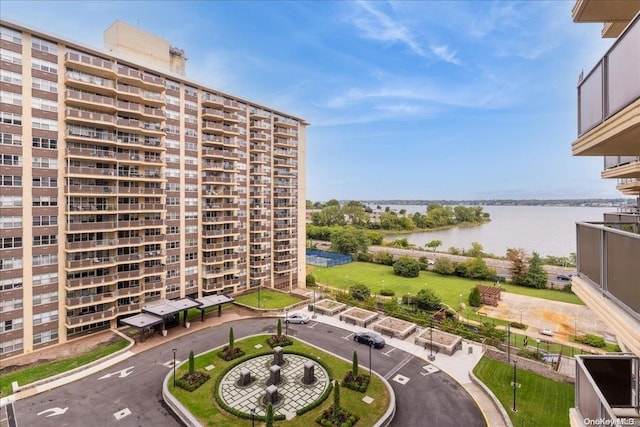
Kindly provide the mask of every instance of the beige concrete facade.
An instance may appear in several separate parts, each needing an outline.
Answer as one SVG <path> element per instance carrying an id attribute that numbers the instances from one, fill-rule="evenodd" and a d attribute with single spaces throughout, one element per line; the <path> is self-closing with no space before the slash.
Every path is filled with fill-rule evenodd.
<path id="1" fill-rule="evenodd" d="M 118 21 L 105 31 L 105 50 L 88 47 L 6 21 L 1 21 L 0 151 L 2 166 L 0 189 L 0 357 L 16 355 L 102 329 L 117 326 L 118 319 L 140 312 L 142 304 L 158 299 L 235 292 L 262 286 L 288 291 L 305 286 L 305 187 L 306 122 L 301 118 L 227 94 L 185 78 L 185 53 L 165 40 Z"/>

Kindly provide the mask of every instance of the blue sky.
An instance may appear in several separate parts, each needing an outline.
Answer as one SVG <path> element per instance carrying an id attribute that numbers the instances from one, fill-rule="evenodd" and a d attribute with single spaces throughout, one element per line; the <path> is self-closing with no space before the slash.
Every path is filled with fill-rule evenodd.
<path id="1" fill-rule="evenodd" d="M 3 0 L 0 6 L 1 17 L 94 47 L 102 47 L 102 32 L 118 19 L 163 37 L 187 52 L 187 75 L 190 79 L 306 119 L 310 124 L 307 134 L 307 198 L 312 200 L 353 199 L 620 198 L 613 181 L 600 179 L 603 159 L 571 156 L 571 143 L 576 137 L 576 82 L 581 69 L 588 73 L 612 43 L 599 37 L 601 24 L 572 24 L 571 11 L 574 1 L 410 1 L 404 2 L 368 1 L 224 1 L 172 2 L 117 1 L 57 2 Z"/>

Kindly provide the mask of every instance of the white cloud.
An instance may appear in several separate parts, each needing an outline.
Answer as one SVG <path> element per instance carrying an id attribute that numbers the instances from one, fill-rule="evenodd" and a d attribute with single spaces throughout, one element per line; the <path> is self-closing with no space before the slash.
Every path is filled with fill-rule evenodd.
<path id="1" fill-rule="evenodd" d="M 451 51 L 447 45 L 443 45 L 439 46 L 431 46 L 430 49 L 436 56 L 442 60 L 453 64 L 460 65 L 460 60 L 456 56 L 457 51 Z"/>

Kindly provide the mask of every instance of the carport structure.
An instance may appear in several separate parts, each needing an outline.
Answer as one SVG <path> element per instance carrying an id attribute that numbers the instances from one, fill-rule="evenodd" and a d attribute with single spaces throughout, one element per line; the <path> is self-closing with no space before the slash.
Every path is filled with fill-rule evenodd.
<path id="1" fill-rule="evenodd" d="M 205 309 L 212 307 L 218 307 L 218 317 L 221 317 L 222 305 L 226 303 L 234 302 L 234 299 L 226 295 L 219 294 L 217 295 L 210 295 L 201 297 L 194 300 L 201 304 L 197 307 L 201 312 L 201 321 L 204 321 L 205 313 Z"/>
<path id="2" fill-rule="evenodd" d="M 184 311 L 184 326 L 188 328 L 187 315 L 187 311 L 191 308 L 199 307 L 201 303 L 190 298 L 183 298 L 176 300 L 172 300 L 162 299 L 145 304 L 141 308 L 142 313 L 119 320 L 122 323 L 136 328 L 140 331 L 141 341 L 144 340 L 144 332 L 146 328 L 150 328 L 158 324 L 162 324 L 162 334 L 166 336 L 167 330 L 166 324 L 168 319 L 176 315 L 181 311 Z"/>
<path id="3" fill-rule="evenodd" d="M 139 330 L 140 337 L 140 341 L 143 342 L 145 338 L 145 331 L 158 324 L 163 323 L 163 319 L 159 317 L 152 314 L 145 313 L 141 313 L 121 320 L 121 323 L 131 326 Z"/>

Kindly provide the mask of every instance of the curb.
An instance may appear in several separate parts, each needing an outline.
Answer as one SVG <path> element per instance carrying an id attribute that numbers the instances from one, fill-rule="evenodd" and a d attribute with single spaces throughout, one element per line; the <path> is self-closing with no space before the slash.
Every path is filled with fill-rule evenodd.
<path id="1" fill-rule="evenodd" d="M 472 371 L 469 371 L 469 376 L 472 382 L 481 388 L 492 401 L 494 406 L 500 413 L 507 427 L 513 427 L 511 420 L 506 411 L 497 398 L 493 392 L 481 381 L 474 375 Z"/>

